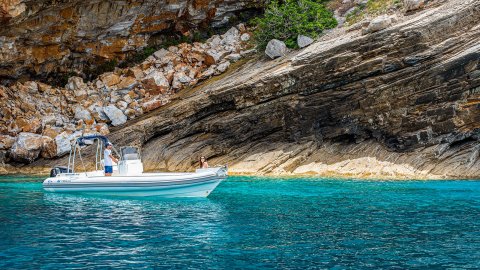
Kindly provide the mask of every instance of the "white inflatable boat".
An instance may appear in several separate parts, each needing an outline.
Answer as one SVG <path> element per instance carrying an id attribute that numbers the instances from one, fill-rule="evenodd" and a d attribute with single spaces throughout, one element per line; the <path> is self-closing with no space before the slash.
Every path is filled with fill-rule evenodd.
<path id="1" fill-rule="evenodd" d="M 103 136 L 96 135 L 82 137 L 76 140 L 69 157 L 69 163 L 67 167 L 56 167 L 52 169 L 50 177 L 43 181 L 43 186 L 46 191 L 53 192 L 64 192 L 111 195 L 118 196 L 139 196 L 184 197 L 207 197 L 227 176 L 227 167 L 219 167 L 204 169 L 198 169 L 194 172 L 190 173 L 143 173 L 143 166 L 138 149 L 134 147 L 125 147 L 121 149 L 120 160 L 117 166 L 114 166 L 113 176 L 104 176 L 104 172 L 102 169 L 102 147 L 108 143 L 108 139 Z M 83 145 L 92 140 L 97 140 L 97 152 L 95 164 L 96 170 L 89 172 L 76 173 L 74 169 L 76 152 Z"/>

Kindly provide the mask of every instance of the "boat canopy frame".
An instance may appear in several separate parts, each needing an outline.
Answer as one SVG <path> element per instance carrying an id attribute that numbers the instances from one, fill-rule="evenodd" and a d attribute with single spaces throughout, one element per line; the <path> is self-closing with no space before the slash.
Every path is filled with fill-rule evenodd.
<path id="1" fill-rule="evenodd" d="M 103 150 L 106 145 L 111 143 L 106 136 L 100 135 L 88 135 L 86 136 L 82 136 L 76 139 L 71 148 L 68 161 L 67 171 L 70 172 L 71 169 L 72 174 L 75 174 L 75 164 L 76 154 L 78 150 L 80 159 L 86 172 L 86 168 L 80 151 L 82 146 L 86 146 L 88 141 L 98 142 L 97 143 L 95 154 L 95 170 L 103 169 L 105 164 L 102 164 L 103 154 Z M 115 148 L 113 148 L 114 152 L 122 159 L 122 155 L 118 153 Z"/>

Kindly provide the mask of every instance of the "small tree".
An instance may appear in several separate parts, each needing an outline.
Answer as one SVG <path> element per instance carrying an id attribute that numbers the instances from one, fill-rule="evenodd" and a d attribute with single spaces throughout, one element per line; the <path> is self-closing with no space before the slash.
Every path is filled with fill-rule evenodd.
<path id="1" fill-rule="evenodd" d="M 305 35 L 314 38 L 321 34 L 323 30 L 335 27 L 337 22 L 332 13 L 328 10 L 319 1 L 309 0 L 285 0 L 281 2 L 277 0 L 272 0 L 266 9 L 263 17 L 254 19 L 252 23 L 256 24 L 257 28 L 254 34 L 256 43 L 260 49 L 264 49 L 271 39 L 278 39 L 284 41 L 289 48 L 297 48 L 296 40 L 298 35 Z"/>

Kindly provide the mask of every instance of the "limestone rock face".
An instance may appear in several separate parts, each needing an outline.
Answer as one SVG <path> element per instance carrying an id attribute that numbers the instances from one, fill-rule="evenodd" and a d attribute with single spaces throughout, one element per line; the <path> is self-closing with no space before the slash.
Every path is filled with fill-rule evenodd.
<path id="1" fill-rule="evenodd" d="M 174 31 L 185 33 L 200 25 L 225 26 L 234 13 L 247 9 L 264 7 L 265 1 L 250 0 L 230 1 L 217 0 L 211 1 L 193 1 L 189 0 L 171 1 L 164 0 L 128 1 L 65 0 L 59 1 L 8 0 L 0 3 L 0 20 L 2 24 L 0 31 L 0 77 L 16 78 L 27 73 L 42 75 L 58 72 L 68 73 L 72 70 L 82 70 L 86 63 L 100 63 L 112 59 L 124 59 L 126 55 L 146 46 L 151 36 L 163 31 Z M 224 41 L 228 43 L 234 33 L 225 37 Z"/>
<path id="2" fill-rule="evenodd" d="M 287 51 L 287 48 L 284 42 L 281 41 L 276 39 L 273 39 L 269 41 L 266 48 L 265 53 L 268 56 L 272 59 L 274 59 L 285 55 Z"/>

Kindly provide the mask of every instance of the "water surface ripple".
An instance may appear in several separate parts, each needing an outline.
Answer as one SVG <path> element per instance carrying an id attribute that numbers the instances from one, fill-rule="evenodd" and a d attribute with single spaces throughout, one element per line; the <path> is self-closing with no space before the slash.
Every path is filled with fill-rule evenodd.
<path id="1" fill-rule="evenodd" d="M 220 185 L 208 199 L 135 199 L 44 193 L 38 178 L 4 177 L 0 179 L 0 269 L 14 269 L 27 268 L 36 269 L 125 268 L 148 269 L 156 268 L 223 269 L 269 268 L 298 269 L 316 268 L 323 269 L 380 269 L 430 268 L 480 269 L 480 181 L 370 181 L 303 178 L 285 179 L 247 177 L 231 177 Z"/>

